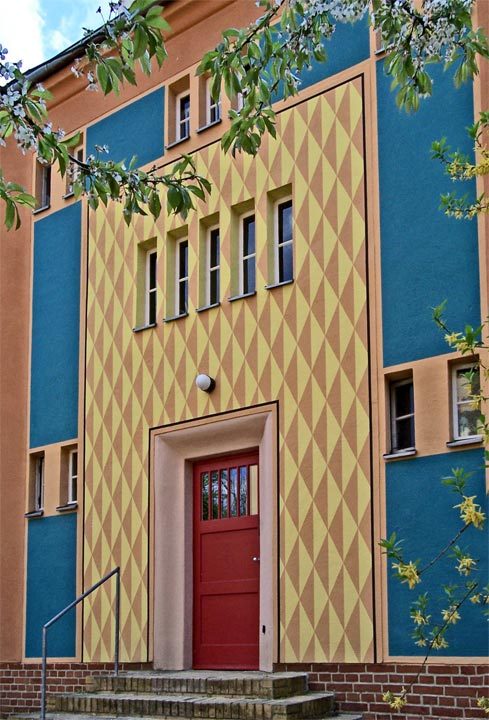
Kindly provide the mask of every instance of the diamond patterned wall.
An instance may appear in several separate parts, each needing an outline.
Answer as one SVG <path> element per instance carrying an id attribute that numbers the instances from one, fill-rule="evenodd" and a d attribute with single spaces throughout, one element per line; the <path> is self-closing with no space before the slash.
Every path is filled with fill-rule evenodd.
<path id="1" fill-rule="evenodd" d="M 371 661 L 373 639 L 370 528 L 368 350 L 362 87 L 358 78 L 281 113 L 277 120 L 278 140 L 266 138 L 257 158 L 224 156 L 216 143 L 197 153 L 198 171 L 207 175 L 215 188 L 209 201 L 188 218 L 190 286 L 189 317 L 136 334 L 132 332 L 136 316 L 136 244 L 155 236 L 159 255 L 159 320 L 173 313 L 164 306 L 166 233 L 182 224 L 180 219 L 162 217 L 156 224 L 149 218 L 137 218 L 129 230 L 123 223 L 120 206 L 98 211 L 91 219 L 89 257 L 86 388 L 86 460 L 84 582 L 86 587 L 118 563 L 122 568 L 122 659 L 136 661 L 147 660 L 148 594 L 148 427 L 275 400 L 279 400 L 280 506 L 280 661 Z M 266 240 L 268 192 L 291 182 L 294 202 L 295 283 L 266 291 L 268 277 Z M 257 294 L 230 304 L 230 206 L 255 198 L 257 242 Z M 197 314 L 199 220 L 218 211 L 222 244 L 221 307 Z M 104 660 L 112 656 L 111 592 L 103 590 L 85 610 L 84 659 Z M 215 391 L 210 397 L 193 389 L 197 370 L 205 371 L 219 380 Z"/>

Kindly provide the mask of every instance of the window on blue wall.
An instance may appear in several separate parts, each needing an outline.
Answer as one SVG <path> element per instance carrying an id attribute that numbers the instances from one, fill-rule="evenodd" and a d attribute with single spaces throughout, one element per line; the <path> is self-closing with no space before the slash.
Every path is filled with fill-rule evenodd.
<path id="1" fill-rule="evenodd" d="M 45 163 L 38 160 L 36 160 L 35 185 L 36 210 L 42 210 L 50 207 L 51 189 L 51 165 Z"/>
<path id="2" fill-rule="evenodd" d="M 456 365 L 452 372 L 452 410 L 453 436 L 456 441 L 470 438 L 480 439 L 480 406 L 477 398 L 480 394 L 480 373 L 478 364 L 468 364 L 464 365 Z"/>
<path id="3" fill-rule="evenodd" d="M 390 423 L 391 445 L 391 452 L 394 453 L 415 449 L 414 399 L 414 389 L 412 377 L 390 382 Z"/>
<path id="4" fill-rule="evenodd" d="M 43 511 L 44 503 L 45 471 L 45 457 L 43 452 L 30 455 L 29 481 L 28 513 L 39 513 Z"/>

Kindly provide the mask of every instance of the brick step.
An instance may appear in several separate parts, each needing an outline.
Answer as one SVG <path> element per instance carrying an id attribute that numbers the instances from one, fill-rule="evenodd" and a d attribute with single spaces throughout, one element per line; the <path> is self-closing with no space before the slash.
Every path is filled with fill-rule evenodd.
<path id="1" fill-rule="evenodd" d="M 92 714 L 73 713 L 50 712 L 46 714 L 46 720 L 94 720 L 99 717 L 102 720 L 154 720 L 154 718 L 149 716 L 131 716 L 104 714 L 96 716 Z M 332 713 L 315 720 L 363 720 L 363 715 L 355 713 Z M 33 713 L 18 714 L 11 716 L 10 720 L 39 720 L 39 712 Z"/>
<path id="2" fill-rule="evenodd" d="M 201 694 L 235 696 L 250 696 L 269 699 L 289 697 L 295 695 L 304 695 L 307 691 L 307 674 L 290 672 L 274 673 L 218 671 L 187 671 L 183 672 L 153 671 L 132 671 L 115 676 L 110 674 L 93 677 L 88 680 L 86 688 L 88 692 L 108 691 L 112 692 Z"/>
<path id="3" fill-rule="evenodd" d="M 278 699 L 270 699 L 236 696 L 186 694 L 120 693 L 98 692 L 100 693 L 81 693 L 52 695 L 48 700 L 48 709 L 55 712 L 73 712 L 131 716 L 173 717 L 206 719 L 211 718 L 226 720 L 298 720 L 318 718 L 330 715 L 334 709 L 334 693 L 313 693 Z"/>

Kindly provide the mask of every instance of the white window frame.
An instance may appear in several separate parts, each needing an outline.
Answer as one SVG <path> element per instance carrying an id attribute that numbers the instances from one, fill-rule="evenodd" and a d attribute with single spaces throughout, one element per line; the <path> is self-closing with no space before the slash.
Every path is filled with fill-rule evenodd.
<path id="1" fill-rule="evenodd" d="M 65 198 L 70 198 L 73 194 L 73 184 L 77 178 L 79 172 L 79 168 L 77 164 L 70 160 L 66 175 L 66 179 Z M 84 151 L 83 146 L 78 146 L 73 153 L 77 160 L 83 162 L 84 155 Z"/>
<path id="2" fill-rule="evenodd" d="M 215 225 L 208 228 L 206 234 L 205 261 L 205 305 L 208 306 L 216 304 L 220 302 L 220 255 L 221 247 L 220 230 L 219 225 Z M 211 239 L 212 235 L 216 230 L 218 231 L 219 253 L 219 263 L 213 267 L 211 264 Z M 219 291 L 218 296 L 215 300 L 211 302 L 211 274 L 217 272 L 218 278 Z"/>
<path id="3" fill-rule="evenodd" d="M 38 158 L 36 161 L 36 173 L 40 174 L 39 184 L 36 176 L 36 193 L 39 186 L 39 197 L 37 198 L 38 204 L 35 210 L 42 210 L 50 207 L 51 197 L 51 165 L 47 163 L 41 162 Z"/>
<path id="4" fill-rule="evenodd" d="M 239 221 L 239 255 L 238 282 L 239 294 L 244 295 L 244 265 L 245 261 L 251 258 L 255 258 L 255 291 L 256 289 L 256 219 L 255 210 L 253 210 L 240 216 Z M 255 252 L 244 256 L 244 228 L 245 220 L 251 217 L 253 217 L 255 221 Z"/>
<path id="5" fill-rule="evenodd" d="M 465 440 L 469 438 L 479 439 L 481 438 L 480 434 L 476 432 L 469 435 L 459 435 L 459 406 L 463 405 L 472 404 L 472 400 L 458 400 L 457 374 L 461 372 L 469 372 L 474 369 L 479 369 L 479 382 L 480 380 L 480 369 L 478 363 L 469 363 L 464 365 L 456 364 L 452 367 L 452 432 L 454 440 Z"/>
<path id="6" fill-rule="evenodd" d="M 145 324 L 147 325 L 156 323 L 157 308 L 155 305 L 155 319 L 150 319 L 150 299 L 152 294 L 157 295 L 157 267 L 158 263 L 157 258 L 157 250 L 153 248 L 146 252 L 145 271 Z M 153 288 L 151 285 L 150 274 L 151 260 L 152 256 L 155 256 L 155 283 Z"/>
<path id="7" fill-rule="evenodd" d="M 189 285 L 188 287 L 189 277 L 188 273 L 189 267 L 189 257 L 188 253 L 189 249 L 188 237 L 183 237 L 176 241 L 175 254 L 175 316 L 183 315 L 188 313 L 188 305 Z M 183 243 L 187 243 L 187 276 L 180 276 L 180 259 L 181 247 Z M 186 282 L 187 286 L 186 299 L 186 306 L 182 311 L 180 307 L 180 285 Z"/>
<path id="8" fill-rule="evenodd" d="M 36 512 L 43 511 L 44 505 L 45 474 L 45 457 L 44 454 L 35 457 L 34 491 L 33 510 Z"/>
<path id="9" fill-rule="evenodd" d="M 279 210 L 280 206 L 290 202 L 292 203 L 291 207 L 292 211 L 292 226 L 293 224 L 293 200 L 292 195 L 288 195 L 277 200 L 274 204 L 274 269 L 275 283 L 288 282 L 294 278 L 294 261 L 292 268 L 292 278 L 285 280 L 280 280 L 279 261 L 279 248 L 289 244 L 293 246 L 294 237 L 292 232 L 292 237 L 290 241 L 280 242 L 279 231 Z"/>
<path id="10" fill-rule="evenodd" d="M 216 102 L 212 97 L 211 91 L 212 87 L 212 78 L 210 77 L 206 79 L 205 89 L 206 101 L 206 125 L 211 125 L 216 123 L 221 120 L 221 100 L 220 95 Z M 211 118 L 214 110 L 215 115 L 214 119 Z"/>
<path id="11" fill-rule="evenodd" d="M 67 504 L 73 504 L 77 503 L 78 490 L 77 486 L 78 474 L 78 449 L 73 449 L 69 452 L 68 465 L 68 476 L 67 499 Z M 75 454 L 77 459 L 77 469 L 75 474 L 73 470 L 74 462 L 74 458 Z M 75 493 L 73 491 L 75 487 Z"/>
<path id="12" fill-rule="evenodd" d="M 182 141 L 190 137 L 190 121 L 191 105 L 190 90 L 188 89 L 175 96 L 175 133 L 176 141 Z M 181 100 L 187 96 L 189 100 L 189 110 L 187 118 L 182 118 L 181 111 Z M 182 132 L 182 126 L 185 126 L 186 124 L 188 128 L 188 133 L 184 135 Z"/>

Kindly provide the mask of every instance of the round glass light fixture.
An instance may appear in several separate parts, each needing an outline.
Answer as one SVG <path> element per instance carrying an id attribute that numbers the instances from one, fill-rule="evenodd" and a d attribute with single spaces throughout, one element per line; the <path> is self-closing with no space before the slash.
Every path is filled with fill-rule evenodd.
<path id="1" fill-rule="evenodd" d="M 206 374 L 198 374 L 195 381 L 196 386 L 201 390 L 205 392 L 209 393 L 213 391 L 216 385 L 215 380 Z"/>

